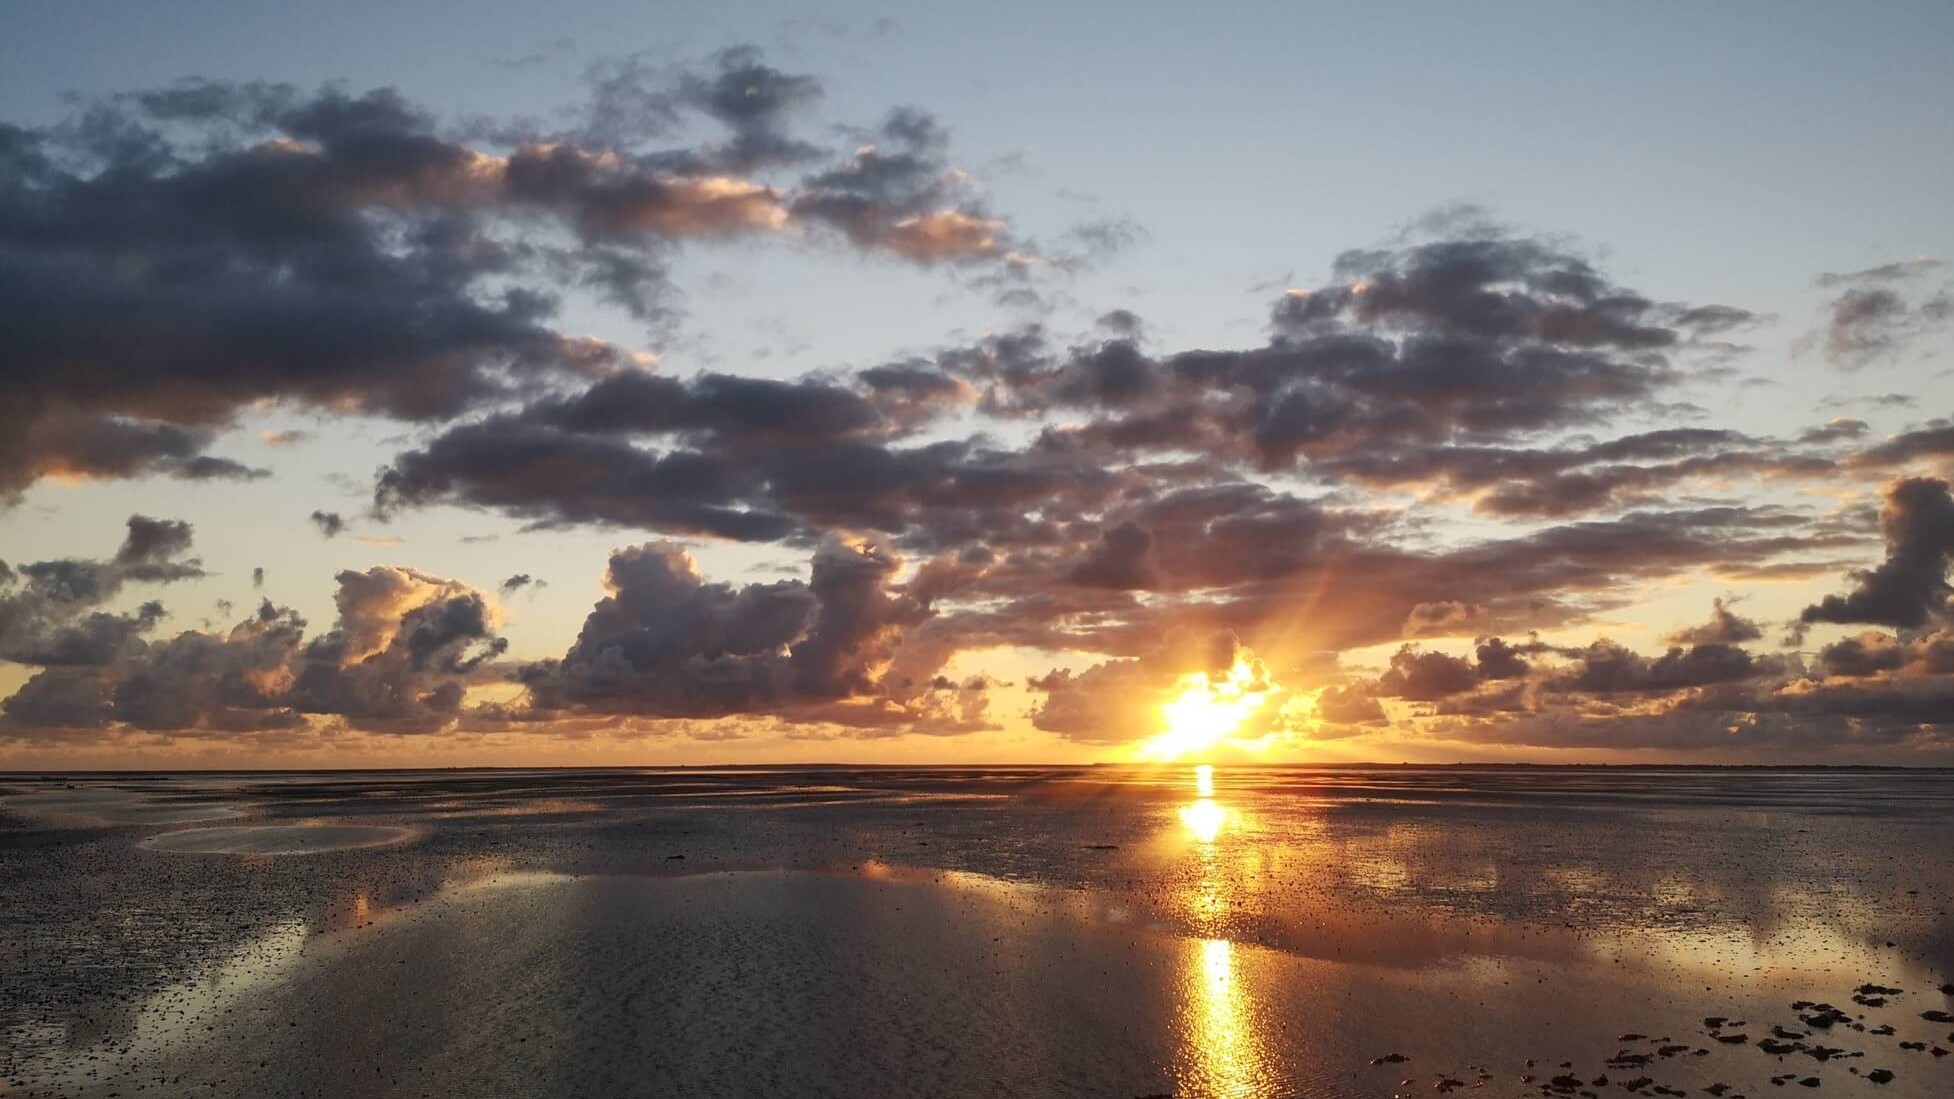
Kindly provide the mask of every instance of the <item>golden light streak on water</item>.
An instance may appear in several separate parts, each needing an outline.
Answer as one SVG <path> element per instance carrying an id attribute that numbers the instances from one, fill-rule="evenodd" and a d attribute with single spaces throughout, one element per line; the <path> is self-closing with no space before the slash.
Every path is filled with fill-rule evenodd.
<path id="1" fill-rule="evenodd" d="M 1176 1095 L 1233 1098 L 1268 1095 L 1274 1083 L 1264 1030 L 1258 1019 L 1258 1009 L 1241 978 L 1238 952 L 1231 940 L 1220 936 L 1231 902 L 1229 878 L 1220 871 L 1218 842 L 1231 812 L 1215 800 L 1214 768 L 1204 764 L 1193 769 L 1197 799 L 1179 810 L 1180 821 L 1197 842 L 1188 855 L 1200 860 L 1198 879 L 1186 898 L 1189 917 L 1205 937 L 1191 943 L 1180 985 L 1180 1046 L 1175 1065 Z"/>

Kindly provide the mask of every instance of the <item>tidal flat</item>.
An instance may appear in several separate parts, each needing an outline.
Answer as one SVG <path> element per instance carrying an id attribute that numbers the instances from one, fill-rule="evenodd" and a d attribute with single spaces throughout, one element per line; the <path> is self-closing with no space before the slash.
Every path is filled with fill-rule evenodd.
<path id="1" fill-rule="evenodd" d="M 1756 769 L 1166 766 L 1151 768 L 817 768 L 0 776 L 0 1096 L 1396 1096 L 1950 1096 L 1954 1077 L 1954 772 Z"/>

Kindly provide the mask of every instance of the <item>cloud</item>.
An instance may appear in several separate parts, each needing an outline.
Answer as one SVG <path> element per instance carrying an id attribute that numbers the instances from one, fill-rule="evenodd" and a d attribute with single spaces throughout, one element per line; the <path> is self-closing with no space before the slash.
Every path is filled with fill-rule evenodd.
<path id="1" fill-rule="evenodd" d="M 1830 595 L 1803 610 L 1799 621 L 1806 626 L 1815 623 L 1874 624 L 1905 628 L 1919 628 L 1931 619 L 1948 617 L 1951 590 L 1946 579 L 1950 558 L 1954 558 L 1954 497 L 1950 497 L 1948 481 L 1931 478 L 1906 478 L 1887 485 L 1879 525 L 1887 546 L 1886 558 L 1873 569 L 1855 574 L 1855 588 L 1843 595 Z"/>
<path id="2" fill-rule="evenodd" d="M 1392 656 L 1389 670 L 1379 679 L 1377 686 L 1379 694 L 1414 701 L 1430 701 L 1471 690 L 1478 685 L 1479 675 L 1469 660 L 1434 651 L 1421 651 L 1406 645 Z"/>
<path id="3" fill-rule="evenodd" d="M 188 481 L 261 479 L 270 472 L 202 452 L 214 441 L 215 432 L 137 417 L 87 414 L 73 409 L 49 408 L 28 419 L 28 406 L 24 404 L 0 415 L 0 449 L 0 507 L 17 500 L 21 492 L 42 478 L 79 480 L 160 475 Z"/>
<path id="4" fill-rule="evenodd" d="M 1758 624 L 1731 611 L 1724 600 L 1720 598 L 1714 601 L 1710 618 L 1706 623 L 1676 631 L 1666 638 L 1669 644 L 1677 646 L 1736 645 L 1761 639 L 1764 633 Z"/>
<path id="5" fill-rule="evenodd" d="M 9 656 L 42 666 L 15 695 L 0 703 L 0 736 L 42 740 L 128 729 L 197 736 L 225 736 L 305 729 L 318 716 L 364 731 L 391 734 L 434 733 L 453 726 L 462 715 L 467 686 L 483 678 L 508 644 L 494 633 L 496 612 L 480 591 L 408 568 L 379 566 L 338 574 L 336 627 L 307 641 L 303 618 L 266 600 L 253 615 L 223 633 L 186 631 L 169 638 L 142 639 L 157 616 L 146 605 L 113 640 L 82 659 L 59 661 L 42 652 Z M 79 628 L 112 634 L 97 615 Z"/>
<path id="6" fill-rule="evenodd" d="M 1412 638 L 1484 634 L 1490 617 L 1485 607 L 1456 600 L 1439 601 L 1414 605 L 1406 616 L 1402 630 L 1403 637 Z"/>
<path id="7" fill-rule="evenodd" d="M 1078 673 L 1064 667 L 1030 679 L 1026 686 L 1043 697 L 1031 715 L 1033 726 L 1078 742 L 1096 744 L 1131 743 L 1162 731 L 1166 722 L 1161 708 L 1180 692 L 1189 674 L 1204 674 L 1218 681 L 1239 663 L 1249 668 L 1251 682 L 1265 692 L 1273 687 L 1268 669 L 1232 632 L 1191 630 L 1178 630 L 1135 658 L 1097 663 Z M 1267 702 L 1264 709 L 1280 710 L 1281 701 Z"/>
<path id="8" fill-rule="evenodd" d="M 1822 288 L 1839 292 L 1827 302 L 1824 325 L 1804 338 L 1803 347 L 1819 347 L 1835 367 L 1851 370 L 1899 357 L 1929 335 L 1944 331 L 1954 322 L 1954 288 L 1921 289 L 1920 284 L 1944 267 L 1939 261 L 1924 257 L 1913 260 L 1891 263 L 1851 273 L 1821 275 L 1816 283 Z"/>
<path id="9" fill-rule="evenodd" d="M 1060 351 L 1035 327 L 858 371 L 780 380 L 622 370 L 586 388 L 452 427 L 395 458 L 379 477 L 375 505 L 383 513 L 447 503 L 498 510 L 537 525 L 596 524 L 676 535 L 813 544 L 835 529 L 874 531 L 909 551 L 931 554 L 977 544 L 1018 553 L 1016 570 L 1105 591 L 1175 591 L 1246 583 L 1248 575 L 1215 576 L 1294 522 L 1319 522 L 1298 498 L 1268 504 L 1291 517 L 1255 516 L 1199 533 L 1165 528 L 1147 514 L 1184 484 L 1208 483 L 1220 499 L 1267 494 L 1253 482 L 1276 470 L 1333 487 L 1391 488 L 1505 517 L 1568 518 L 1654 505 L 1679 484 L 1820 477 L 1836 469 L 1836 453 L 1717 429 L 1680 427 L 1543 447 L 1537 436 L 1668 407 L 1661 394 L 1684 381 L 1693 342 L 1755 320 L 1739 308 L 1661 302 L 1618 286 L 1580 255 L 1536 239 L 1493 234 L 1345 253 L 1329 286 L 1279 301 L 1269 344 L 1248 350 L 1152 353 L 1124 334 Z M 988 433 L 944 438 L 945 426 L 973 412 L 1024 437 L 1020 421 L 1033 421 L 1031 444 L 1008 449 Z M 892 121 L 916 149 L 934 147 L 927 119 Z M 1308 560 L 1315 538 L 1302 528 L 1280 555 Z M 1438 590 L 1396 612 L 1400 622 L 1418 602 L 1446 603 L 1454 593 Z M 1269 560 L 1258 564 L 1263 578 L 1301 571 Z M 1245 540 L 1217 551 L 1211 548 L 1223 533 Z"/>
<path id="10" fill-rule="evenodd" d="M 1161 581 L 1152 557 L 1153 539 L 1149 531 L 1128 520 L 1102 534 L 1099 541 L 1068 573 L 1068 579 L 1075 584 L 1121 590 L 1151 588 Z"/>
<path id="11" fill-rule="evenodd" d="M 668 542 L 642 544 L 612 554 L 606 576 L 607 596 L 596 604 L 564 657 L 527 664 L 515 673 L 527 696 L 504 716 L 528 722 L 556 716 L 678 718 L 749 717 L 880 730 L 961 731 L 984 727 L 981 685 L 952 683 L 937 676 L 938 659 L 909 660 L 903 650 L 909 634 L 933 616 L 927 597 L 892 584 L 902 559 L 878 546 L 830 541 L 815 551 L 809 579 L 736 586 L 706 581 L 685 549 Z"/>
<path id="12" fill-rule="evenodd" d="M 1047 445 L 1073 445 L 1112 457 L 1140 452 L 1198 452 L 1265 471 L 1296 470 L 1328 479 L 1392 477 L 1391 464 L 1476 446 L 1481 463 L 1492 463 L 1527 435 L 1599 424 L 1628 413 L 1652 413 L 1664 407 L 1664 394 L 1689 379 L 1692 357 L 1707 338 L 1759 320 L 1737 307 L 1660 302 L 1613 283 L 1586 259 L 1548 241 L 1489 232 L 1347 253 L 1336 262 L 1331 282 L 1311 290 L 1292 290 L 1274 305 L 1267 344 L 1244 349 L 1150 353 L 1131 336 L 1137 317 L 1109 338 L 1059 351 L 1035 328 L 943 355 L 942 362 L 981 389 L 980 408 L 999 417 L 1084 419 L 1046 432 Z M 1605 461 L 1628 487 L 1654 488 L 1690 476 L 1714 476 L 1743 462 L 1768 472 L 1771 454 L 1717 455 L 1714 463 L 1647 474 L 1618 463 L 1654 455 L 1602 447 L 1581 451 L 1516 452 L 1505 467 L 1534 479 Z M 1756 442 L 1732 433 L 1678 433 L 1672 455 L 1724 443 L 1741 451 L 1760 450 Z M 1601 504 L 1612 503 L 1613 486 L 1584 490 Z M 1496 487 L 1489 469 L 1473 488 Z"/>
<path id="13" fill-rule="evenodd" d="M 393 89 L 306 91 L 284 84 L 195 81 L 83 103 L 75 120 L 39 128 L 0 124 L 0 297 L 8 302 L 9 402 L 0 416 L 0 497 L 13 497 L 42 477 L 252 478 L 265 473 L 206 451 L 244 410 L 268 406 L 438 422 L 634 364 L 634 352 L 557 328 L 558 288 L 586 285 L 655 325 L 669 319 L 668 257 L 690 241 L 814 232 L 858 249 L 920 263 L 998 258 L 1010 239 L 1004 220 L 981 207 L 968 180 L 949 166 L 942 128 L 915 109 L 892 111 L 877 133 L 881 147 L 844 153 L 796 135 L 797 119 L 820 93 L 815 79 L 770 68 L 755 49 L 735 48 L 700 66 L 654 73 L 634 64 L 595 73 L 586 126 L 566 133 L 483 119 L 456 130 Z M 729 134 L 725 142 L 645 148 L 692 115 L 716 121 Z M 808 165 L 802 180 L 776 186 L 752 172 Z M 275 447 L 298 439 L 290 432 L 266 436 Z"/>
<path id="14" fill-rule="evenodd" d="M 1886 468 L 1924 461 L 1943 464 L 1954 461 L 1954 420 L 1935 419 L 1915 428 L 1893 435 L 1883 442 L 1860 450 L 1849 457 L 1850 464 L 1862 468 Z"/>
<path id="15" fill-rule="evenodd" d="M 962 262 L 1000 257 L 1012 246 L 1005 221 L 989 214 L 966 176 L 950 167 L 944 158 L 947 136 L 933 117 L 909 107 L 894 110 L 843 165 L 807 176 L 789 205 L 795 219 L 829 228 L 861 249 L 888 253 L 917 263 Z"/>
<path id="16" fill-rule="evenodd" d="M 113 556 L 105 560 L 67 558 L 8 566 L 0 561 L 0 660 L 29 665 L 98 665 L 110 660 L 159 623 L 165 614 L 162 604 L 148 601 L 131 614 L 101 611 L 130 584 L 168 584 L 199 579 L 206 575 L 199 560 L 184 556 L 192 549 L 192 528 L 186 522 L 133 515 L 126 521 L 127 535 Z"/>
<path id="17" fill-rule="evenodd" d="M 1028 682 L 1033 726 L 1081 744 L 1120 744 L 1150 731 L 1187 673 L 1244 663 L 1271 694 L 1251 734 L 1674 749 L 1932 743 L 1944 735 L 1954 506 L 1944 477 L 1894 480 L 1876 522 L 1886 558 L 1801 614 L 1799 623 L 1879 627 L 1797 654 L 1752 652 L 1764 630 L 1725 600 L 1645 653 L 1592 630 L 1683 578 L 1808 579 L 1869 553 L 1876 519 L 1852 493 L 1894 473 L 1938 472 L 1954 448 L 1940 419 L 1877 441 L 1868 422 L 1844 417 L 1778 437 L 1695 422 L 1761 314 L 1630 285 L 1593 251 L 1451 207 L 1280 292 L 1259 333 L 1216 346 L 1176 344 L 1172 319 L 1064 302 L 1044 284 L 1138 240 L 1137 228 L 1112 218 L 1038 241 L 1011 222 L 955 160 L 936 116 L 899 106 L 868 128 L 823 125 L 823 85 L 741 46 L 692 65 L 603 60 L 586 70 L 587 102 L 551 119 L 441 119 L 397 91 L 202 81 L 88 102 L 53 127 L 0 127 L 0 273 L 11 399 L 0 412 L 0 497 L 16 502 L 41 479 L 266 477 L 214 451 L 246 415 L 379 416 L 408 424 L 372 484 L 376 522 L 420 508 L 469 507 L 532 526 L 627 530 L 574 643 L 547 658 L 512 658 L 490 593 L 401 565 L 338 573 L 333 621 L 323 633 L 269 600 L 230 628 L 166 632 L 167 610 L 136 587 L 201 579 L 188 525 L 136 516 L 114 556 L 0 567 L 0 656 L 36 670 L 4 708 L 6 736 L 445 734 L 664 727 L 804 737 L 957 734 L 990 728 L 995 679 L 967 669 L 994 648 L 1056 655 Z M 692 251 L 765 240 L 920 268 L 1046 319 L 795 377 L 675 370 L 661 358 L 565 329 L 596 298 L 661 333 L 674 321 Z M 1825 353 L 1845 367 L 1909 353 L 1954 315 L 1932 260 L 1826 277 Z M 712 580 L 675 538 L 781 544 L 809 557 L 805 576 L 740 585 Z M 1359 646 L 1395 649 L 1384 668 L 1339 666 L 1336 655 Z M 328 539 L 346 531 L 346 516 L 321 509 L 309 518 Z M 500 596 L 543 586 L 505 566 Z"/>
<path id="18" fill-rule="evenodd" d="M 1660 657 L 1649 659 L 1604 637 L 1577 652 L 1574 667 L 1547 680 L 1547 689 L 1558 692 L 1597 695 L 1671 690 L 1747 680 L 1756 672 L 1751 653 L 1734 645 L 1715 642 L 1672 647 Z"/>

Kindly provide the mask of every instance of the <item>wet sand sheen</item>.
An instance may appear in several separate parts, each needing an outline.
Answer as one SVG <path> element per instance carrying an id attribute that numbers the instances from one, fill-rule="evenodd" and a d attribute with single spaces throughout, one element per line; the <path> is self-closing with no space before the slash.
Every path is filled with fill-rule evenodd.
<path id="1" fill-rule="evenodd" d="M 1371 770 L 1213 773 L 827 770 L 79 779 L 0 802 L 0 876 L 9 894 L 0 973 L 31 996 L 0 997 L 0 1090 L 6 1096 L 839 1095 L 1319 1096 L 1334 1099 L 1470 1090 L 1504 1099 L 1613 1094 L 1696 1095 L 1717 1082 L 1750 1099 L 1822 1077 L 1823 1095 L 1923 1099 L 1954 1094 L 1954 1029 L 1933 1020 L 1954 1007 L 1954 863 L 1899 855 L 1954 843 L 1954 776 L 1758 774 Z M 249 813 L 250 822 L 161 830 L 146 818 L 106 827 L 85 814 L 216 808 Z M 1811 999 L 1842 1005 L 1834 1026 L 1807 1023 Z"/>
<path id="2" fill-rule="evenodd" d="M 163 833 L 144 842 L 142 846 L 153 850 L 192 854 L 228 854 L 283 855 L 333 852 L 402 843 L 414 838 L 414 830 L 402 827 L 320 824 L 283 824 L 194 828 Z"/>
<path id="3" fill-rule="evenodd" d="M 243 814 L 236 805 L 224 802 L 179 800 L 157 796 L 155 792 L 103 787 L 81 787 L 73 789 L 39 791 L 0 798 L 0 807 L 30 816 L 77 819 L 105 826 L 121 824 L 172 824 L 236 818 Z"/>
<path id="4" fill-rule="evenodd" d="M 877 872 L 868 876 L 759 871 L 676 878 L 509 873 L 451 887 L 429 901 L 373 912 L 365 925 L 309 938 L 282 928 L 203 981 L 161 993 L 143 1008 L 150 1047 L 90 1091 L 76 1074 L 76 1094 L 99 1094 L 148 1079 L 202 1095 L 303 1096 L 361 1066 L 360 1094 L 741 1095 L 1006 1095 L 1349 1096 L 1391 1094 L 1405 1075 L 1479 1078 L 1518 1095 L 1527 1058 L 1577 1061 L 1591 1076 L 1624 1048 L 1620 1031 L 1678 1016 L 1677 990 L 1602 966 L 1491 958 L 1431 969 L 1316 960 L 1221 938 L 1199 939 L 1107 924 L 1010 883 Z M 1676 1040 L 1712 1051 L 1647 1070 L 1692 1092 L 1716 1079 L 1756 1076 L 1758 1052 L 1679 1032 Z M 1768 988 L 1702 1002 L 1759 1019 L 1789 1015 Z M 1371 1056 L 1415 1047 L 1415 1064 L 1369 1065 Z M 1932 1095 L 1903 1081 L 1886 1095 Z"/>

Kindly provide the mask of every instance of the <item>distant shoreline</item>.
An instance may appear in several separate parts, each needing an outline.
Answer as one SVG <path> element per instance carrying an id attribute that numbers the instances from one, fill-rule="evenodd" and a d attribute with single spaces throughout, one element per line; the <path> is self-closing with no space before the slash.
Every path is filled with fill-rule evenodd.
<path id="1" fill-rule="evenodd" d="M 122 778 L 197 776 L 367 775 L 575 773 L 614 774 L 681 771 L 696 772 L 853 771 L 922 772 L 963 771 L 1015 771 L 1168 770 L 1191 765 L 1187 763 L 1100 763 L 892 764 L 807 762 L 770 764 L 662 764 L 590 766 L 467 766 L 412 768 L 136 769 L 0 770 L 0 780 L 39 782 L 73 777 Z M 1936 773 L 1954 771 L 1954 766 L 1841 764 L 1701 764 L 1465 762 L 1448 763 L 1366 762 L 1284 763 L 1245 761 L 1226 764 L 1228 770 L 1350 771 L 1375 770 L 1439 771 L 1450 770 L 1677 772 L 1759 771 L 1766 772 Z"/>

